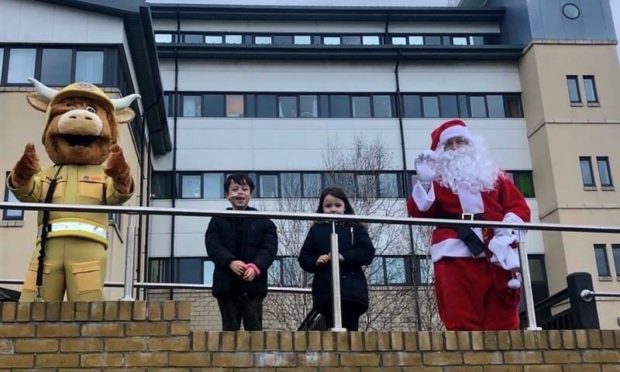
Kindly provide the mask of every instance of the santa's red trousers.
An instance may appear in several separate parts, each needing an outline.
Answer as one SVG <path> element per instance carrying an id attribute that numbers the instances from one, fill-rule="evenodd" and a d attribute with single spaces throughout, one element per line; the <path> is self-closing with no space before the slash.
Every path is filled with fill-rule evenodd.
<path id="1" fill-rule="evenodd" d="M 518 304 L 520 297 L 520 290 L 512 290 L 506 284 L 511 278 L 511 273 L 483 258 L 460 258 L 444 257 L 434 264 L 435 278 L 435 291 L 439 314 L 447 330 L 519 330 Z"/>

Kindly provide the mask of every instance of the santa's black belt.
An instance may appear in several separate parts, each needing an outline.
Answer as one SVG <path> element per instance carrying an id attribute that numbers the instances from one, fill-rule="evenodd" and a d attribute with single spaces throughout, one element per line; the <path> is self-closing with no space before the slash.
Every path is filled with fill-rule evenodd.
<path id="1" fill-rule="evenodd" d="M 473 230 L 471 227 L 462 225 L 454 227 L 457 232 L 457 237 L 463 241 L 463 242 L 468 248 L 474 257 L 476 257 L 483 253 L 485 248 L 483 242 Z M 459 215 L 441 216 L 441 218 L 451 219 L 466 220 L 483 220 L 483 214 L 481 213 L 476 214 L 470 213 L 462 213 Z"/>

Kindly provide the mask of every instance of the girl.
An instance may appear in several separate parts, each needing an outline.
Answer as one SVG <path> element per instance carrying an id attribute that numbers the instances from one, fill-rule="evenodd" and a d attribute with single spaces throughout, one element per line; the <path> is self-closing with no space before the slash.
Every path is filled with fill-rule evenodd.
<path id="1" fill-rule="evenodd" d="M 368 309 L 368 285 L 361 267 L 371 263 L 374 257 L 375 249 L 365 227 L 358 223 L 341 222 L 336 224 L 336 232 L 338 236 L 340 271 L 342 321 L 343 327 L 350 331 L 357 331 L 359 326 L 359 317 Z M 314 275 L 312 286 L 313 307 L 325 317 L 328 327 L 333 328 L 331 264 L 331 244 L 332 222 L 317 222 L 310 229 L 302 247 L 298 260 L 302 269 Z M 346 214 L 355 214 L 344 191 L 339 188 L 331 187 L 323 190 L 320 197 L 317 213 Z"/>

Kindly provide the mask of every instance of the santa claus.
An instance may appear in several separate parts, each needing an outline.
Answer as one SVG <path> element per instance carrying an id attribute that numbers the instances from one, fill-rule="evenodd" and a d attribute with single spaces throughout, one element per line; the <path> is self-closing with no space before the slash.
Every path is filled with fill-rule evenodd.
<path id="1" fill-rule="evenodd" d="M 463 226 L 458 228 L 438 227 L 433 231 L 430 251 L 435 273 L 435 292 L 440 316 L 447 330 L 510 330 L 519 328 L 518 307 L 520 296 L 520 282 L 518 278 L 519 259 L 516 246 L 524 233 L 509 229 L 475 228 Z M 407 200 L 408 213 L 414 217 L 499 221 L 514 223 L 529 222 L 530 210 L 523 196 L 508 177 L 493 162 L 480 138 L 472 135 L 463 120 L 450 120 L 440 125 L 431 133 L 431 149 L 420 154 L 416 160 L 417 182 Z"/>

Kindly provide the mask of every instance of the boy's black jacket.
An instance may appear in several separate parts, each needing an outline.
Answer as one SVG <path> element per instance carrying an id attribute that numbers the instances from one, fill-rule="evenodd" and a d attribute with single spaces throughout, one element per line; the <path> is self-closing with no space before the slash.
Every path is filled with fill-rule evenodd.
<path id="1" fill-rule="evenodd" d="M 338 239 L 339 251 L 345 259 L 340 262 L 340 272 L 341 300 L 358 303 L 364 312 L 368 306 L 368 286 L 362 267 L 371 263 L 374 257 L 375 249 L 365 227 L 359 224 L 337 223 L 336 228 Z M 319 256 L 330 252 L 332 227 L 331 223 L 315 223 L 310 229 L 301 249 L 298 260 L 303 270 L 314 274 L 312 288 L 313 304 L 315 308 L 330 306 L 332 299 L 331 264 L 317 266 L 316 261 Z"/>
<path id="2" fill-rule="evenodd" d="M 271 220 L 267 219 L 232 217 L 212 217 L 205 234 L 205 244 L 208 255 L 215 265 L 212 292 L 215 297 L 221 297 L 232 294 L 244 293 L 252 297 L 265 297 L 267 293 L 267 287 L 268 269 L 276 257 L 278 241 L 277 237 L 276 226 Z M 229 265 L 232 260 L 240 260 L 246 263 L 254 263 L 262 273 L 251 282 L 244 281 L 230 270 Z M 255 211 L 255 208 L 249 207 L 245 210 Z"/>

